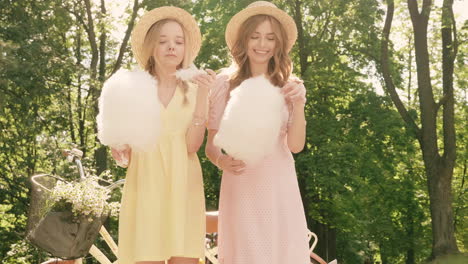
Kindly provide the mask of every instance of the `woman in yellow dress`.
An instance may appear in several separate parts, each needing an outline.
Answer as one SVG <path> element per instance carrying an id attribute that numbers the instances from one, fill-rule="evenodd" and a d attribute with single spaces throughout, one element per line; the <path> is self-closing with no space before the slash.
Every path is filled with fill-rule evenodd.
<path id="1" fill-rule="evenodd" d="M 165 263 L 174 264 L 198 263 L 199 259 L 204 257 L 205 223 L 205 203 L 201 167 L 196 153 L 203 141 L 204 135 L 209 91 L 217 74 L 207 69 L 208 74 L 198 74 L 189 82 L 176 79 L 175 74 L 177 70 L 186 68 L 191 65 L 200 48 L 201 36 L 196 22 L 190 14 L 180 8 L 172 7 L 162 7 L 151 10 L 142 17 L 133 31 L 131 44 L 134 55 L 140 66 L 157 81 L 157 99 L 160 103 L 160 132 L 156 146 L 148 151 L 140 151 L 127 146 L 117 149 L 112 147 L 112 155 L 118 164 L 129 160 L 119 220 L 119 239 L 118 260 L 119 264 L 161 264 Z"/>

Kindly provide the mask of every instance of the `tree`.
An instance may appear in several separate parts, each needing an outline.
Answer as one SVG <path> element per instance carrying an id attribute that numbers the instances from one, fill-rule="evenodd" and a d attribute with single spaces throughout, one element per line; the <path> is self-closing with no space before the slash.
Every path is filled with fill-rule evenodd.
<path id="1" fill-rule="evenodd" d="M 120 43 L 117 55 L 112 49 L 117 45 L 110 45 L 108 37 L 109 31 L 108 17 L 105 0 L 101 0 L 98 7 L 93 6 L 93 2 L 89 0 L 83 1 L 65 1 L 61 7 L 76 19 L 72 22 L 76 25 L 75 34 L 75 42 L 76 76 L 76 80 L 70 80 L 71 84 L 76 84 L 76 92 L 72 92 L 73 87 L 69 85 L 69 121 L 72 138 L 75 133 L 75 128 L 74 123 L 78 123 L 79 146 L 84 151 L 85 156 L 88 151 L 89 130 L 91 130 L 93 141 L 94 157 L 96 164 L 97 173 L 99 174 L 108 168 L 107 161 L 107 148 L 102 145 L 94 149 L 95 144 L 97 144 L 97 124 L 93 120 L 91 129 L 85 126 L 86 121 L 91 117 L 95 117 L 98 112 L 98 99 L 102 85 L 106 79 L 120 68 L 127 50 L 129 40 L 138 12 L 143 5 L 137 0 L 134 0 L 132 6 L 124 36 Z M 78 114 L 74 116 L 70 107 L 74 104 L 71 100 L 74 94 L 76 94 L 76 107 Z M 84 46 L 89 46 L 89 54 L 83 53 Z M 89 65 L 82 65 L 86 57 L 89 61 Z M 86 38 L 83 42 L 83 32 L 85 33 Z M 82 92 L 86 86 L 86 95 Z M 108 58 L 115 56 L 115 58 L 110 59 Z"/>
<path id="2" fill-rule="evenodd" d="M 443 97 L 436 103 L 431 82 L 427 32 L 429 17 L 431 12 L 432 4 L 431 0 L 423 0 L 421 12 L 419 12 L 417 0 L 407 0 L 413 28 L 415 53 L 417 68 L 418 90 L 421 128 L 418 126 L 413 118 L 408 112 L 397 92 L 392 76 L 388 45 L 394 10 L 394 1 L 388 0 L 386 5 L 388 6 L 381 44 L 381 52 L 380 65 L 386 88 L 405 123 L 419 143 L 422 152 L 430 200 L 433 239 L 432 246 L 432 258 L 459 252 L 454 235 L 454 223 L 452 205 L 452 179 L 456 156 L 456 143 L 454 119 L 454 101 L 453 82 L 454 60 L 456 56 L 457 47 L 455 22 L 452 9 L 453 1 L 445 0 L 443 5 L 442 22 Z M 439 107 L 443 108 L 442 120 L 443 130 L 443 137 L 438 136 L 437 129 Z M 439 142 L 443 142 L 443 146 L 440 150 Z"/>

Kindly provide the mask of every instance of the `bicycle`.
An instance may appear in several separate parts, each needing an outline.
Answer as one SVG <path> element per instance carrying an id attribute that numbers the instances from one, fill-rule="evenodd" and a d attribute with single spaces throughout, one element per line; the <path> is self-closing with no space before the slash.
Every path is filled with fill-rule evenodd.
<path id="1" fill-rule="evenodd" d="M 39 174 L 31 177 L 32 186 L 31 203 L 28 218 L 28 239 L 31 240 L 30 236 L 34 228 L 36 228 L 42 219 L 40 219 L 42 214 L 41 212 L 47 202 L 46 198 L 58 181 L 67 182 L 67 181 L 57 176 L 46 174 Z M 69 161 L 73 162 L 77 165 L 80 177 L 81 180 L 87 179 L 81 161 L 83 154 L 79 149 L 73 149 L 71 150 L 65 150 L 63 153 Z M 116 257 L 118 248 L 117 245 L 105 227 L 102 224 L 99 229 L 99 233 L 110 249 Z M 100 264 L 112 264 L 108 257 L 95 245 L 93 240 L 93 244 L 89 250 L 89 254 L 95 258 Z M 42 263 L 75 264 L 82 264 L 82 258 L 70 260 L 55 258 Z M 110 191 L 113 191 L 114 189 L 119 188 L 124 184 L 124 180 L 120 180 L 114 183 L 110 183 L 106 188 Z M 54 241 L 49 241 L 49 244 L 54 243 Z"/>
<path id="2" fill-rule="evenodd" d="M 31 208 L 40 209 L 43 205 L 39 204 L 45 202 L 40 199 L 35 199 L 34 194 L 37 193 L 49 193 L 57 181 L 66 181 L 60 177 L 47 174 L 39 174 L 31 177 L 33 187 L 32 202 Z M 79 149 L 65 150 L 64 154 L 70 162 L 73 162 L 77 165 L 81 181 L 86 178 L 83 166 L 81 160 L 83 154 Z M 102 250 L 93 244 L 90 248 L 88 253 L 101 264 L 117 264 L 118 260 L 111 262 L 109 258 L 104 254 Z M 106 228 L 102 225 L 99 230 L 100 235 L 110 249 L 115 258 L 117 257 L 118 251 L 118 247 Z M 74 259 L 67 259 L 53 258 L 41 263 L 44 264 L 82 264 L 82 258 Z M 28 218 L 28 225 L 30 230 L 39 220 L 38 218 L 39 212 L 31 212 L 35 210 L 31 210 Z M 217 217 L 213 220 L 213 216 L 207 213 L 207 229 L 211 232 L 217 223 Z M 125 182 L 124 178 L 106 187 L 112 191 L 117 188 L 121 188 Z M 213 259 L 210 249 L 206 247 L 205 252 L 206 257 Z M 39 203 L 35 205 L 33 203 Z"/>
<path id="3" fill-rule="evenodd" d="M 206 229 L 207 237 L 205 245 L 205 260 L 207 264 L 219 264 L 217 257 L 216 235 L 218 230 L 218 211 L 206 212 Z M 34 188 L 38 188 L 38 192 L 49 191 L 57 181 L 65 181 L 65 180 L 57 176 L 46 174 L 41 174 L 30 177 L 33 185 L 33 197 L 35 192 Z M 68 160 L 75 163 L 77 165 L 81 181 L 86 178 L 83 166 L 81 160 L 83 153 L 77 149 L 63 151 Z M 318 242 L 318 238 L 314 233 L 309 231 L 308 236 L 310 241 L 314 237 L 314 240 L 309 251 L 312 263 L 325 264 L 337 264 L 336 260 L 328 263 L 319 256 L 313 252 Z M 88 253 L 97 260 L 100 264 L 117 264 L 118 260 L 111 262 L 107 256 L 97 246 L 93 244 L 90 248 Z M 119 250 L 117 245 L 105 227 L 101 225 L 99 233 L 113 254 L 116 258 Z M 82 264 L 82 258 L 68 260 L 56 258 L 45 261 L 41 264 Z M 106 187 L 111 191 L 117 188 L 121 188 L 125 181 L 123 179 L 113 183 L 112 183 Z M 30 211 L 30 214 L 28 218 L 28 226 L 34 225 L 34 222 L 38 222 L 37 215 Z M 36 207 L 36 209 L 41 207 L 41 205 L 31 205 L 32 208 Z M 39 202 L 40 198 L 35 200 L 32 196 L 32 202 Z"/>

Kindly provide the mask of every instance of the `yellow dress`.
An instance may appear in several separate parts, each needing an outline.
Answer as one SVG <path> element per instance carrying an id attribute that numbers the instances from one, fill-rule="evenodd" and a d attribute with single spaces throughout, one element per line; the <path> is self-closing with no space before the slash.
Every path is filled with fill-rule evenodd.
<path id="1" fill-rule="evenodd" d="M 181 88 L 177 87 L 173 97 L 166 108 L 161 105 L 161 118 L 162 128 L 158 145 L 152 152 L 132 152 L 131 160 L 127 172 L 123 194 L 119 219 L 119 239 L 118 260 L 119 264 L 133 264 L 138 261 L 162 261 L 167 260 L 172 256 L 196 258 L 204 258 L 205 224 L 205 209 L 203 184 L 201 167 L 196 153 L 188 154 L 186 146 L 186 132 L 191 124 L 196 98 L 196 87 L 191 85 L 187 93 L 188 103 L 183 105 L 184 95 Z"/>

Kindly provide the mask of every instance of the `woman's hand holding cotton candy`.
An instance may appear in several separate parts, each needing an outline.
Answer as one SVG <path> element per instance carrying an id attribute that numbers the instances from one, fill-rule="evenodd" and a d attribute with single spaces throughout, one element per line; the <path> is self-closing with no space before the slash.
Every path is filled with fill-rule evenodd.
<path id="1" fill-rule="evenodd" d="M 241 160 L 237 160 L 232 157 L 231 156 L 222 154 L 219 158 L 216 165 L 222 170 L 224 171 L 228 171 L 233 174 L 235 175 L 239 175 L 243 173 L 245 169 L 246 164 L 242 161 Z"/>
<path id="2" fill-rule="evenodd" d="M 127 145 L 122 146 L 124 147 L 117 148 L 111 147 L 111 152 L 112 156 L 116 162 L 118 166 L 125 168 L 129 166 L 131 155 L 131 148 Z"/>
<path id="3" fill-rule="evenodd" d="M 209 92 L 213 87 L 215 83 L 216 78 L 216 74 L 213 70 L 209 69 L 207 69 L 205 74 L 199 74 L 195 75 L 192 79 L 192 83 L 193 82 L 198 85 L 200 91 Z"/>
<path id="4" fill-rule="evenodd" d="M 296 80 L 290 81 L 285 85 L 282 87 L 281 92 L 284 96 L 286 100 L 286 101 L 290 102 L 294 106 L 303 106 L 306 102 L 306 90 L 302 80 L 298 79 L 294 79 Z"/>

